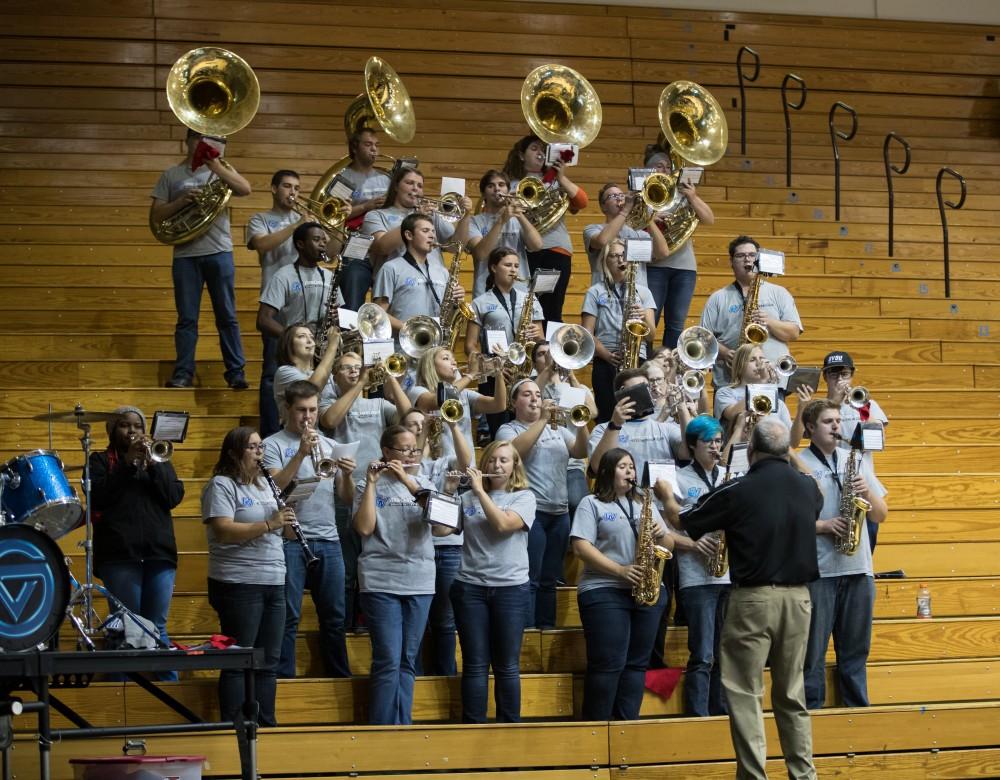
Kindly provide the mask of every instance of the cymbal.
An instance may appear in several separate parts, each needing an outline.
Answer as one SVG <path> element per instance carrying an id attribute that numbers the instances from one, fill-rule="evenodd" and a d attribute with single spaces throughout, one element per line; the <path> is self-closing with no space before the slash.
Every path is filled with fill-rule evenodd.
<path id="1" fill-rule="evenodd" d="M 63 412 L 54 412 L 33 416 L 33 420 L 45 422 L 50 422 L 73 423 L 71 424 L 102 422 L 116 419 L 118 415 L 111 412 L 88 412 L 81 408 L 73 411 Z"/>

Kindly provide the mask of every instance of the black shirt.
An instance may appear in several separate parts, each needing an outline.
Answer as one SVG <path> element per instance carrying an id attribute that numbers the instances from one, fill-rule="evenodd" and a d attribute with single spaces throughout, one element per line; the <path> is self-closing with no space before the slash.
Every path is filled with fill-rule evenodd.
<path id="1" fill-rule="evenodd" d="M 710 531 L 725 530 L 728 548 L 732 583 L 741 586 L 776 584 L 802 584 L 816 580 L 818 576 L 815 521 L 819 518 L 823 503 L 822 493 L 813 479 L 797 471 L 784 460 L 765 458 L 754 463 L 745 476 L 724 485 L 701 498 L 691 510 L 680 515 L 684 528 L 694 540 Z"/>

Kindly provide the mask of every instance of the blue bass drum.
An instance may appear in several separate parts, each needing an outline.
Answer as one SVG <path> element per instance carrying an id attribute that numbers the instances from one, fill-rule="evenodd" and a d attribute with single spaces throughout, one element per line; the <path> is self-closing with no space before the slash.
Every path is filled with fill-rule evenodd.
<path id="1" fill-rule="evenodd" d="M 29 650 L 49 641 L 57 632 L 65 616 L 70 593 L 69 574 L 61 552 L 55 542 L 43 533 L 23 524 L 0 526 L 0 650 L 10 652 Z"/>
<path id="2" fill-rule="evenodd" d="M 58 539 L 81 525 L 83 511 L 75 490 L 70 486 L 63 470 L 62 462 L 54 451 L 36 450 L 12 458 L 2 468 L 9 478 L 2 493 L 2 508 L 14 523 L 27 525 L 43 532 L 53 539 Z"/>

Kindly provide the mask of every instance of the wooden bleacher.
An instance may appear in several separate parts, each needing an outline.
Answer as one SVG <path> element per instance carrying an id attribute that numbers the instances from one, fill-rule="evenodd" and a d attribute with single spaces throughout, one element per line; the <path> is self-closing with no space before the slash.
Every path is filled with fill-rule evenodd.
<path id="1" fill-rule="evenodd" d="M 1000 144 L 995 82 L 1000 60 L 994 29 L 976 26 L 591 5 L 379 0 L 353 5 L 316 1 L 241 3 L 230 0 L 53 0 L 45 6 L 10 0 L 0 10 L 4 60 L 0 84 L 0 463 L 20 451 L 49 446 L 48 429 L 30 416 L 80 403 L 101 411 L 127 401 L 145 409 L 188 408 L 194 413 L 188 438 L 173 460 L 188 489 L 174 519 L 182 558 L 169 626 L 174 639 L 193 643 L 216 629 L 205 594 L 205 543 L 196 502 L 225 430 L 256 418 L 256 393 L 227 390 L 206 295 L 196 389 L 163 390 L 173 364 L 171 252 L 153 240 L 146 225 L 149 192 L 161 170 L 181 159 L 184 131 L 167 108 L 162 86 L 171 62 L 201 42 L 228 47 L 250 61 L 260 79 L 264 103 L 252 124 L 230 140 L 229 155 L 255 192 L 233 202 L 238 311 L 252 384 L 260 377 L 260 349 L 254 326 L 259 276 L 255 255 L 239 245 L 248 215 L 269 207 L 268 180 L 279 166 L 298 169 L 306 189 L 344 150 L 341 113 L 360 88 L 363 63 L 371 53 L 383 55 L 399 71 L 414 98 L 418 135 L 407 148 L 384 142 L 384 152 L 419 156 L 432 195 L 441 175 L 464 176 L 472 187 L 525 130 L 518 102 L 521 80 L 532 67 L 553 59 L 578 69 L 593 82 L 602 99 L 605 125 L 572 177 L 593 195 L 607 180 L 620 180 L 658 133 L 655 103 L 664 84 L 685 77 L 705 85 L 723 104 L 730 127 L 730 152 L 707 172 L 700 192 L 718 218 L 695 235 L 699 275 L 691 322 L 709 293 L 729 281 L 726 244 L 740 232 L 787 253 L 786 286 L 794 293 L 807 330 L 793 348 L 799 364 L 816 365 L 831 348 L 847 349 L 860 365 L 858 376 L 889 414 L 888 447 L 875 461 L 889 494 L 890 515 L 879 536 L 875 570 L 904 569 L 907 579 L 878 581 L 867 710 L 840 710 L 831 684 L 826 708 L 814 717 L 816 763 L 822 775 L 865 778 L 980 777 L 1000 774 L 1000 598 L 1000 466 L 1000 274 L 994 261 L 1000 244 Z M 726 720 L 680 718 L 680 692 L 665 702 L 647 693 L 641 723 L 578 723 L 585 653 L 573 586 L 559 590 L 558 630 L 526 632 L 523 657 L 523 726 L 455 726 L 460 706 L 458 679 L 420 678 L 413 713 L 422 724 L 409 729 L 365 728 L 368 639 L 350 637 L 353 681 L 305 677 L 279 685 L 279 729 L 263 730 L 260 768 L 267 777 L 391 776 L 462 780 L 490 771 L 493 778 L 723 778 L 734 772 Z M 170 715 L 136 686 L 104 683 L 61 694 L 96 724 L 150 723 Z M 952 298 L 946 300 L 934 176 L 945 163 L 967 176 L 967 207 L 950 213 Z M 211 776 L 234 775 L 239 767 L 231 736 L 219 735 L 149 737 L 150 753 L 205 753 Z M 888 256 L 882 140 L 892 129 L 911 141 L 914 160 L 908 175 L 896 177 L 896 251 Z M 837 99 L 858 109 L 859 134 L 842 145 L 842 220 L 833 221 L 833 168 L 826 113 Z M 790 71 L 806 79 L 810 94 L 802 112 L 793 112 L 794 182 L 786 189 L 780 81 Z M 741 45 L 754 46 L 762 59 L 761 79 L 747 89 L 747 156 L 740 156 L 735 57 Z M 602 221 L 593 198 L 589 210 L 568 220 L 576 251 L 566 317 L 574 320 L 590 277 L 580 239 L 583 225 Z M 164 686 L 207 718 L 217 712 L 213 680 L 197 677 Z M 53 777 L 69 777 L 68 756 L 119 752 L 118 739 L 56 744 Z M 21 718 L 14 757 L 16 775 L 38 774 L 30 720 Z M 316 617 L 307 601 L 299 644 L 300 673 L 315 673 Z M 81 463 L 75 428 L 56 425 L 51 440 L 70 468 Z M 932 591 L 934 619 L 915 620 L 915 589 L 923 580 Z M 672 664 L 686 662 L 685 628 L 670 629 L 666 649 Z M 79 531 L 59 541 L 80 572 Z M 774 776 L 780 775 L 779 745 L 768 717 Z"/>

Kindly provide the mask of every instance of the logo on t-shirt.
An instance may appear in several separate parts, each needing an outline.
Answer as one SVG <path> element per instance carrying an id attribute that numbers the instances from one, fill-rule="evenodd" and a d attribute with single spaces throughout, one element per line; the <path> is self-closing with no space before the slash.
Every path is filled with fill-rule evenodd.
<path id="1" fill-rule="evenodd" d="M 736 313 L 742 310 L 743 307 L 742 304 L 734 304 L 736 303 L 730 305 L 729 310 L 730 313 Z"/>
<path id="2" fill-rule="evenodd" d="M 240 500 L 242 506 L 247 507 L 252 507 L 255 503 L 253 499 L 247 496 L 243 496 Z"/>
<path id="3" fill-rule="evenodd" d="M 464 514 L 468 517 L 472 517 L 477 514 L 477 509 L 473 506 L 469 506 L 464 509 Z"/>
<path id="4" fill-rule="evenodd" d="M 285 457 L 288 458 L 294 457 L 296 453 L 297 449 L 298 448 L 289 446 L 285 448 L 284 453 Z"/>
<path id="5" fill-rule="evenodd" d="M 498 304 L 487 304 L 485 307 L 485 313 L 491 313 L 497 310 L 498 306 Z"/>
<path id="6" fill-rule="evenodd" d="M 597 302 L 599 306 L 608 306 L 610 303 L 610 296 L 605 293 L 600 293 L 597 298 Z"/>
<path id="7" fill-rule="evenodd" d="M 416 277 L 406 277 L 403 281 L 403 287 L 412 287 L 416 286 L 417 282 Z"/>
<path id="8" fill-rule="evenodd" d="M 383 508 L 388 504 L 388 499 L 382 495 L 376 494 L 375 501 L 377 508 Z"/>
<path id="9" fill-rule="evenodd" d="M 623 431 L 618 434 L 618 440 L 620 444 L 627 444 L 630 440 L 630 436 Z"/>
<path id="10" fill-rule="evenodd" d="M 293 282 L 292 283 L 290 288 L 292 293 L 300 293 L 303 291 L 303 287 L 301 283 L 297 281 Z"/>
<path id="11" fill-rule="evenodd" d="M 266 224 L 269 230 L 273 231 L 279 229 L 279 222 L 276 220 L 267 220 Z"/>
<path id="12" fill-rule="evenodd" d="M 699 496 L 700 492 L 699 488 L 696 486 L 690 486 L 687 491 L 687 496 L 690 498 L 696 498 Z"/>
<path id="13" fill-rule="evenodd" d="M 606 522 L 611 522 L 617 520 L 617 514 L 613 512 L 608 512 L 601 515 L 600 520 Z"/>

